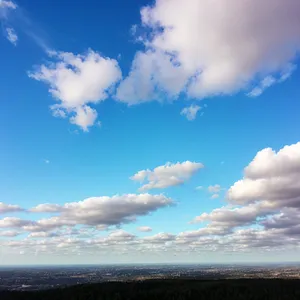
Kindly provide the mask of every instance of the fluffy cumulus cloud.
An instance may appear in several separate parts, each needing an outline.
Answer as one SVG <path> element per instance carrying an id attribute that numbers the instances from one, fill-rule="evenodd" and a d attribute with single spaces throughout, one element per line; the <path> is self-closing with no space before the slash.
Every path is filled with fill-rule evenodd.
<path id="1" fill-rule="evenodd" d="M 244 177 L 232 185 L 228 191 L 227 195 L 228 205 L 221 208 L 215 209 L 209 213 L 203 213 L 195 218 L 191 223 L 197 223 L 208 222 L 208 225 L 195 231 L 180 234 L 181 238 L 207 236 L 213 235 L 218 237 L 218 243 L 234 242 L 238 250 L 254 247 L 259 248 L 270 249 L 270 247 L 281 247 L 300 246 L 300 241 L 299 237 L 300 229 L 299 223 L 300 219 L 300 187 L 299 183 L 300 171 L 300 143 L 286 146 L 276 152 L 269 147 L 258 152 L 254 158 L 244 170 Z M 256 228 L 251 228 L 254 224 Z"/>
<path id="2" fill-rule="evenodd" d="M 186 107 L 181 111 L 181 115 L 185 116 L 189 121 L 191 121 L 195 119 L 199 110 L 201 109 L 201 107 L 197 105 L 193 104 L 191 106 L 187 107 Z"/>
<path id="3" fill-rule="evenodd" d="M 282 149 L 277 152 L 269 148 L 259 151 L 253 160 L 245 169 L 244 174 L 244 178 L 236 182 L 228 191 L 228 198 L 231 203 L 240 204 L 242 205 L 259 201 L 264 200 L 272 202 L 277 207 L 300 207 L 300 184 L 299 180 L 300 172 L 300 142 L 295 144 L 283 147 Z"/>
<path id="4" fill-rule="evenodd" d="M 137 38 L 145 45 L 145 51 L 136 54 L 129 74 L 120 85 L 117 92 L 117 99 L 132 104 L 159 99 L 161 95 L 168 94 L 170 98 L 175 98 L 182 92 L 191 97 L 201 98 L 221 94 L 231 94 L 243 89 L 250 89 L 249 95 L 254 96 L 261 94 L 263 90 L 277 82 L 281 82 L 288 78 L 294 68 L 292 62 L 300 49 L 300 2 L 296 0 L 270 0 L 262 1 L 258 0 L 250 1 L 227 0 L 216 3 L 209 0 L 191 0 L 187 6 L 185 0 L 157 0 L 153 5 L 144 7 L 141 11 L 142 26 L 146 33 Z M 251 86 L 258 82 L 258 86 L 251 91 Z"/>
<path id="5" fill-rule="evenodd" d="M 143 191 L 154 189 L 161 189 L 173 186 L 181 185 L 182 184 L 189 179 L 204 166 L 202 163 L 193 162 L 189 161 L 181 162 L 183 163 L 178 162 L 174 164 L 170 163 L 166 163 L 165 165 L 159 166 L 152 170 L 146 169 L 148 170 L 142 170 L 138 172 L 129 179 L 143 183 L 144 181 L 148 182 L 144 185 L 138 190 Z"/>
<path id="6" fill-rule="evenodd" d="M 55 117 L 70 117 L 70 122 L 79 126 L 82 130 L 86 131 L 96 122 L 98 114 L 96 110 L 90 106 L 108 98 L 110 94 L 110 90 L 113 88 L 117 81 L 121 79 L 121 72 L 116 60 L 101 56 L 99 53 L 90 50 L 86 53 L 81 55 L 65 52 L 57 52 L 53 51 L 49 53 L 51 61 L 46 65 L 40 65 L 34 71 L 29 73 L 30 77 L 36 80 L 41 81 L 49 85 L 49 93 L 58 101 L 50 107 Z"/>

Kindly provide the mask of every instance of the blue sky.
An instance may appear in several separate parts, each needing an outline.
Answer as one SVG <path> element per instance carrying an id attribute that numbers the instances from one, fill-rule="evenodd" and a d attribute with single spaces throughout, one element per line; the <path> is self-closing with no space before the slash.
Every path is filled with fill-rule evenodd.
<path id="1" fill-rule="evenodd" d="M 57 1 L 0 1 L 0 19 L 2 32 L 0 39 L 1 90 L 0 135 L 1 140 L 0 159 L 0 231 L 2 247 L 1 264 L 136 262 L 211 262 L 296 260 L 299 249 L 300 187 L 297 179 L 300 175 L 299 117 L 300 103 L 298 56 L 300 46 L 299 19 L 300 7 L 296 0 L 286 4 L 284 0 L 279 0 L 276 7 L 272 1 L 255 1 L 249 6 L 236 4 L 236 0 L 225 1 L 233 10 L 215 10 L 207 0 L 194 0 L 187 6 L 183 0 L 172 0 L 173 13 L 168 13 L 171 1 L 92 1 L 81 2 Z M 150 183 L 150 188 L 141 188 Z M 237 12 L 242 18 L 235 18 Z"/>

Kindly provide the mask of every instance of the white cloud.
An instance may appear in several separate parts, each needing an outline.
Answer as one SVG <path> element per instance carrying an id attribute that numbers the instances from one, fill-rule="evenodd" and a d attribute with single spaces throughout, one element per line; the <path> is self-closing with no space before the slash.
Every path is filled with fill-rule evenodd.
<path id="1" fill-rule="evenodd" d="M 256 97 L 261 95 L 264 91 L 266 89 L 276 83 L 276 79 L 272 76 L 268 75 L 270 76 L 265 77 L 260 83 L 259 86 L 256 87 L 251 90 L 248 94 L 248 96 L 252 97 Z"/>
<path id="2" fill-rule="evenodd" d="M 185 116 L 189 121 L 191 121 L 195 119 L 198 112 L 201 108 L 200 106 L 192 104 L 191 106 L 185 108 L 181 111 L 181 115 Z"/>
<path id="3" fill-rule="evenodd" d="M 36 80 L 41 81 L 49 85 L 49 92 L 59 103 L 51 106 L 54 116 L 59 117 L 63 117 L 70 116 L 70 122 L 76 124 L 85 131 L 96 122 L 97 116 L 97 111 L 89 106 L 95 104 L 108 98 L 110 94 L 110 89 L 115 85 L 117 81 L 121 79 L 121 72 L 116 60 L 101 56 L 99 53 L 90 50 L 82 55 L 76 55 L 72 53 L 64 52 L 57 52 L 53 51 L 48 54 L 53 60 L 47 65 L 41 65 L 33 72 L 28 73 L 30 77 Z"/>
<path id="4" fill-rule="evenodd" d="M 14 29 L 10 26 L 9 21 L 9 14 L 16 9 L 17 9 L 17 5 L 14 2 L 10 1 L 0 0 L 0 24 L 2 28 L 3 29 L 5 29 L 5 31 L 3 30 L 3 32 L 5 36 L 8 40 L 10 42 L 14 45 L 18 44 L 17 43 L 18 37 Z"/>
<path id="5" fill-rule="evenodd" d="M 8 8 L 11 9 L 16 9 L 17 7 L 17 6 L 14 2 L 10 1 L 0 0 L 0 9 Z"/>
<path id="6" fill-rule="evenodd" d="M 273 76 L 269 75 L 262 79 L 259 85 L 253 88 L 248 94 L 248 96 L 252 97 L 256 97 L 261 95 L 265 90 L 266 89 L 277 83 L 279 83 L 283 82 L 289 78 L 295 70 L 296 69 L 296 65 L 292 64 L 288 64 L 282 71 L 279 77 L 277 78 L 276 78 Z"/>
<path id="7" fill-rule="evenodd" d="M 228 191 L 228 198 L 231 203 L 242 204 L 252 203 L 256 201 L 267 200 L 275 204 L 279 207 L 296 207 L 300 206 L 300 182 L 298 179 L 300 175 L 300 141 L 299 143 L 283 147 L 280 151 L 276 152 L 270 148 L 267 148 L 259 151 L 253 160 L 245 169 L 244 174 L 244 178 L 236 182 Z"/>
<path id="8" fill-rule="evenodd" d="M 52 232 L 33 232 L 29 234 L 28 237 L 29 238 L 46 238 L 53 237 L 57 236 L 57 234 Z"/>
<path id="9" fill-rule="evenodd" d="M 198 190 L 202 190 L 203 188 L 203 186 L 198 186 L 194 189 Z"/>
<path id="10" fill-rule="evenodd" d="M 11 217 L 6 217 L 2 219 L 0 219 L 0 228 L 21 228 L 24 226 L 29 226 L 33 224 L 35 222 L 28 220 L 23 220 L 19 218 Z"/>
<path id="11" fill-rule="evenodd" d="M 131 105 L 149 101 L 158 100 L 166 93 L 172 98 L 176 98 L 184 87 L 185 81 L 184 75 L 182 76 L 180 68 L 175 68 L 174 65 L 167 56 L 150 50 L 145 52 L 138 52 L 135 56 L 129 76 L 122 81 L 117 90 L 116 98 L 121 101 Z"/>
<path id="12" fill-rule="evenodd" d="M 143 242 L 147 243 L 156 244 L 164 243 L 172 241 L 175 239 L 175 235 L 167 233 L 159 233 L 157 234 L 152 236 L 148 236 L 143 238 Z"/>
<path id="13" fill-rule="evenodd" d="M 160 189 L 183 184 L 186 181 L 198 171 L 205 166 L 201 163 L 192 162 L 188 161 L 180 163 L 180 162 L 174 163 L 176 164 L 167 163 L 164 165 L 156 167 L 153 171 L 149 170 L 142 170 L 138 172 L 129 179 L 140 182 L 149 181 L 145 184 L 140 188 L 140 191 L 143 191 L 157 188 Z"/>
<path id="14" fill-rule="evenodd" d="M 62 206 L 57 204 L 54 204 L 46 203 L 44 204 L 40 204 L 35 207 L 30 209 L 29 211 L 31 212 L 42 213 L 51 213 L 60 212 L 62 210 Z"/>
<path id="15" fill-rule="evenodd" d="M 265 216 L 274 212 L 274 207 L 266 202 L 261 203 L 253 204 L 247 206 L 241 207 L 235 207 L 227 206 L 215 209 L 210 213 L 204 213 L 194 219 L 191 223 L 196 223 L 201 222 L 210 221 L 210 228 L 215 227 L 222 228 L 226 228 L 233 229 L 234 227 L 248 225 L 256 221 L 257 218 L 260 217 Z"/>
<path id="16" fill-rule="evenodd" d="M 23 210 L 20 206 L 16 205 L 6 204 L 2 202 L 0 202 L 0 214 L 16 212 L 18 212 Z"/>
<path id="17" fill-rule="evenodd" d="M 97 119 L 98 115 L 96 110 L 86 105 L 85 106 L 77 107 L 75 111 L 76 115 L 70 118 L 70 122 L 77 125 L 81 127 L 83 131 L 88 131 L 88 129 L 89 127 L 94 125 Z"/>
<path id="18" fill-rule="evenodd" d="M 112 197 L 92 197 L 79 202 L 73 202 L 62 205 L 52 204 L 41 204 L 31 209 L 30 211 L 35 212 L 58 213 L 58 216 L 55 216 L 48 219 L 41 219 L 28 227 L 24 228 L 29 231 L 47 231 L 67 225 L 72 226 L 79 224 L 92 226 L 105 225 L 121 225 L 119 224 L 135 221 L 138 216 L 146 215 L 159 209 L 171 205 L 173 201 L 163 195 L 137 194 L 127 194 L 123 195 L 116 195 Z"/>
<path id="19" fill-rule="evenodd" d="M 286 146 L 276 152 L 269 147 L 258 152 L 254 158 L 244 170 L 244 178 L 238 181 L 232 185 L 228 192 L 227 199 L 231 204 L 227 206 L 215 209 L 209 213 L 203 213 L 194 219 L 191 223 L 208 222 L 208 225 L 198 230 L 180 234 L 179 236 L 185 240 L 202 236 L 220 235 L 218 243 L 225 243 L 229 242 L 233 244 L 235 250 L 239 251 L 252 248 L 270 249 L 270 247 L 289 247 L 300 243 L 300 240 L 295 238 L 300 234 L 300 185 L 298 179 L 300 175 L 300 142 L 292 145 Z M 214 192 L 220 188 L 217 184 L 216 186 L 211 186 L 210 191 Z M 246 226 L 256 225 L 256 229 L 250 229 Z M 232 204 L 239 205 L 234 207 Z"/>
<path id="20" fill-rule="evenodd" d="M 211 199 L 215 199 L 219 198 L 219 194 L 213 194 L 211 197 Z"/>
<path id="21" fill-rule="evenodd" d="M 212 186 L 212 185 L 208 187 L 208 191 L 211 193 L 219 193 L 221 190 L 221 186 L 217 184 L 215 185 Z"/>
<path id="22" fill-rule="evenodd" d="M 21 234 L 20 233 L 20 232 L 12 230 L 8 230 L 10 231 L 0 231 L 0 236 L 3 237 L 15 237 Z"/>
<path id="23" fill-rule="evenodd" d="M 151 232 L 152 230 L 152 228 L 148 226 L 140 226 L 142 227 L 138 227 L 138 230 L 141 232 Z"/>
<path id="24" fill-rule="evenodd" d="M 159 209 L 173 204 L 172 200 L 163 195 L 140 194 L 118 195 L 111 197 L 97 197 L 89 198 L 79 202 L 66 203 L 62 205 L 48 203 L 40 204 L 27 212 L 31 212 L 53 214 L 53 216 L 36 221 L 11 217 L 7 217 L 0 220 L 0 235 L 3 239 L 0 245 L 5 249 L 9 247 L 9 251 L 19 253 L 23 250 L 27 253 L 50 253 L 60 255 L 64 253 L 83 253 L 107 251 L 114 253 L 165 253 L 170 250 L 172 253 L 206 251 L 230 252 L 281 251 L 300 246 L 300 188 L 298 179 L 300 175 L 300 143 L 282 147 L 278 152 L 268 148 L 259 151 L 244 170 L 244 177 L 232 185 L 228 192 L 228 205 L 199 215 L 192 220 L 193 224 L 201 224 L 198 229 L 186 231 L 175 234 L 164 232 L 150 236 L 137 236 L 121 229 L 110 231 L 125 223 L 134 222 L 137 217 L 149 214 Z M 147 180 L 155 186 L 159 181 L 164 181 L 173 176 L 186 180 L 204 165 L 197 163 L 186 163 L 168 164 L 151 170 L 143 170 L 134 175 L 134 180 L 142 181 Z M 0 212 L 10 212 L 22 210 L 19 206 L 0 203 Z M 208 191 L 213 195 L 222 190 L 221 186 L 216 184 L 208 187 Z M 147 226 L 142 226 L 137 229 L 142 232 L 151 232 L 151 228 Z M 26 232 L 29 236 L 23 240 L 13 238 Z M 108 228 L 108 233 L 100 231 Z"/>
<path id="25" fill-rule="evenodd" d="M 182 91 L 191 97 L 201 98 L 221 94 L 231 94 L 251 86 L 253 82 L 262 81 L 261 86 L 251 94 L 259 94 L 262 85 L 263 89 L 272 84 L 269 79 L 281 74 L 281 78 L 285 78 L 284 73 L 293 60 L 300 49 L 300 2 L 296 0 L 268 0 L 264 1 L 256 0 L 251 1 L 227 0 L 218 3 L 218 7 L 209 0 L 190 0 L 187 6 L 185 0 L 160 0 L 151 5 L 144 7 L 141 11 L 142 25 L 151 33 L 138 39 L 144 43 L 145 51 L 136 54 L 129 74 L 120 85 L 117 94 L 119 100 L 132 104 L 159 99 L 166 93 L 172 98 L 176 98 Z M 280 78 L 275 80 L 280 83 Z"/>
<path id="26" fill-rule="evenodd" d="M 12 28 L 6 28 L 7 39 L 14 45 L 16 46 L 17 45 L 18 37 L 14 29 Z"/>

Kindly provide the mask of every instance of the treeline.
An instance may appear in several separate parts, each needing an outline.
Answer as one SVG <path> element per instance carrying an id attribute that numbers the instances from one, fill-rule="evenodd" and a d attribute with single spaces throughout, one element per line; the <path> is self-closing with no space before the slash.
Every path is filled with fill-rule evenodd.
<path id="1" fill-rule="evenodd" d="M 3 300 L 97 300 L 194 300 L 236 300 L 296 300 L 300 300 L 300 280 L 263 280 L 254 279 L 252 280 L 218 280 L 214 281 L 192 280 L 150 280 L 142 282 L 110 282 L 97 284 L 81 285 L 45 291 L 27 292 L 14 292 L 4 291 L 0 292 L 0 299 Z"/>

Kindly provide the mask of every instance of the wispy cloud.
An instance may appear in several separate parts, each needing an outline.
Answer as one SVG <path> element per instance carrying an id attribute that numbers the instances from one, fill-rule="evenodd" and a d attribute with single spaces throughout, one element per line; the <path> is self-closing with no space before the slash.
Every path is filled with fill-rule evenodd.
<path id="1" fill-rule="evenodd" d="M 197 105 L 193 104 L 191 105 L 192 106 L 186 107 L 181 111 L 181 115 L 185 116 L 187 119 L 187 120 L 191 121 L 195 120 L 196 117 L 199 110 L 201 110 L 201 107 Z"/>
<path id="2" fill-rule="evenodd" d="M 7 38 L 12 44 L 16 46 L 17 45 L 18 37 L 14 29 L 12 28 L 6 28 Z"/>
<path id="3" fill-rule="evenodd" d="M 267 76 L 262 80 L 261 81 L 258 86 L 254 87 L 247 95 L 250 97 L 255 97 L 259 96 L 268 88 L 277 83 L 281 83 L 287 80 L 292 74 L 296 69 L 296 65 L 292 64 L 288 64 L 284 70 L 281 73 L 278 78 L 276 78 L 273 76 Z"/>
<path id="4" fill-rule="evenodd" d="M 24 7 L 22 7 L 11 1 L 0 0 L 0 20 L 1 24 L 4 29 L 4 33 L 7 38 L 12 44 L 16 45 L 18 38 L 16 31 L 21 32 L 28 36 L 38 46 L 44 51 L 48 53 L 51 48 L 48 44 L 47 39 L 47 35 L 41 28 L 40 24 L 36 24 L 36 23 L 29 15 L 29 14 Z"/>

